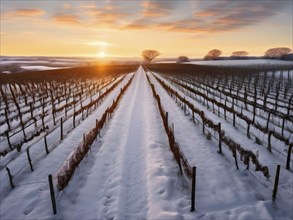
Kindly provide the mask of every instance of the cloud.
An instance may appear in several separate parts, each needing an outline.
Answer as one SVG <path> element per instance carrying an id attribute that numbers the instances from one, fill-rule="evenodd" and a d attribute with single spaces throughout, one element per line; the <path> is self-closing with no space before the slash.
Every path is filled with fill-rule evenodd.
<path id="1" fill-rule="evenodd" d="M 75 14 L 57 13 L 59 14 L 55 14 L 52 16 L 53 20 L 54 21 L 58 23 L 67 24 L 79 25 L 83 23 L 80 20 L 79 16 L 78 16 Z"/>
<path id="2" fill-rule="evenodd" d="M 95 9 L 96 7 L 96 5 L 94 4 L 84 4 L 86 5 L 81 5 L 81 8 L 86 9 Z"/>
<path id="3" fill-rule="evenodd" d="M 165 30 L 172 27 L 174 25 L 170 24 L 175 21 L 165 22 L 163 21 L 169 18 L 167 17 L 177 12 L 175 11 L 177 2 L 173 1 L 167 1 L 153 0 L 151 1 L 143 1 L 139 4 L 142 8 L 142 9 L 139 15 L 140 18 L 133 20 L 129 21 L 128 24 L 124 25 L 121 29 L 133 29 L 135 30 L 147 28 L 156 28 L 165 29 Z"/>
<path id="4" fill-rule="evenodd" d="M 94 2 L 86 3 L 64 3 L 58 9 L 53 12 L 47 9 L 48 17 L 56 23 L 72 25 L 78 25 L 82 27 L 96 28 L 129 29 L 152 29 L 201 34 L 209 34 L 234 31 L 261 23 L 279 13 L 292 6 L 290 1 L 280 1 L 261 0 L 257 1 L 243 0 L 233 0 L 205 1 L 204 0 L 190 1 L 160 0 L 142 0 L 129 3 L 127 2 L 111 1 L 102 1 L 98 4 Z M 31 18 L 35 19 L 46 13 L 44 10 L 36 8 L 20 8 L 13 11 L 2 12 L 1 19 L 5 20 L 10 20 L 16 18 Z M 47 16 L 42 16 L 40 19 L 48 21 Z"/>
<path id="5" fill-rule="evenodd" d="M 162 1 L 158 1 L 158 0 L 156 1 L 143 1 L 142 0 L 141 5 L 143 8 L 142 13 L 143 17 L 149 17 L 153 18 L 162 17 L 168 16 L 173 10 L 172 4 L 169 3 L 171 2 Z"/>
<path id="6" fill-rule="evenodd" d="M 73 9 L 73 6 L 67 3 L 64 3 L 63 6 L 64 9 L 67 10 Z"/>
<path id="7" fill-rule="evenodd" d="M 271 1 L 229 1 L 225 1 L 213 2 L 208 7 L 204 8 L 200 8 L 193 13 L 194 17 L 188 19 L 175 21 L 174 26 L 170 29 L 174 31 L 191 32 L 200 33 L 198 32 L 215 33 L 233 31 L 249 26 L 253 25 L 258 24 L 280 12 L 284 8 L 288 5 L 288 1 L 281 4 L 277 2 Z"/>
<path id="8" fill-rule="evenodd" d="M 40 16 L 46 13 L 45 12 L 45 11 L 41 9 L 33 8 L 20 8 L 12 11 L 8 11 L 2 14 L 1 19 L 21 18 L 39 17 Z"/>
<path id="9" fill-rule="evenodd" d="M 95 7 L 86 7 L 84 12 L 88 17 L 89 15 L 89 23 L 93 25 L 104 26 L 115 28 L 117 28 L 123 20 L 126 20 L 128 16 L 133 15 L 129 12 L 127 12 L 122 8 L 117 6 L 107 5 L 99 8 Z"/>
<path id="10" fill-rule="evenodd" d="M 188 4 L 191 2 L 181 2 L 181 4 L 185 4 L 187 11 L 185 12 L 181 9 L 175 7 L 174 1 L 144 1 L 140 4 L 143 8 L 142 13 L 141 13 L 143 17 L 130 22 L 129 24 L 124 26 L 125 29 L 133 29 L 154 28 L 167 30 L 171 31 L 192 33 L 199 34 L 209 34 L 233 31 L 236 31 L 245 27 L 259 24 L 281 12 L 287 7 L 291 7 L 290 1 L 284 1 L 280 2 L 272 1 L 244 1 L 236 0 L 232 1 L 228 0 L 223 0 L 221 1 L 197 1 L 196 10 L 188 17 Z M 178 13 L 182 13 L 182 16 L 175 18 Z M 168 16 L 172 19 L 164 19 Z"/>

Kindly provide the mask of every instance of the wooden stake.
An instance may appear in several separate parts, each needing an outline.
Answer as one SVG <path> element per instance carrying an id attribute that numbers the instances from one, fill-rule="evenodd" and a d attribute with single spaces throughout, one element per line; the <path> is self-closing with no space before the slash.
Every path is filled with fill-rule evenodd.
<path id="1" fill-rule="evenodd" d="M 48 156 L 49 152 L 47 142 L 46 136 L 44 136 L 44 140 L 46 153 Z"/>
<path id="2" fill-rule="evenodd" d="M 166 118 L 167 128 L 168 126 L 168 112 L 166 112 Z"/>
<path id="3" fill-rule="evenodd" d="M 275 177 L 274 190 L 273 188 L 272 200 L 275 201 L 277 193 L 279 180 L 280 169 L 280 165 L 277 165 L 276 173 Z"/>
<path id="4" fill-rule="evenodd" d="M 250 131 L 249 133 L 250 127 L 250 123 L 248 121 L 247 126 L 247 137 L 250 138 Z"/>
<path id="5" fill-rule="evenodd" d="M 27 151 L 26 149 L 28 159 L 32 173 L 34 171 L 32 163 L 29 152 L 29 148 L 27 148 Z"/>
<path id="6" fill-rule="evenodd" d="M 8 144 L 10 149 L 13 150 L 11 144 L 8 131 L 5 132 L 7 138 Z"/>
<path id="7" fill-rule="evenodd" d="M 195 211 L 195 196 L 196 180 L 196 168 L 194 165 L 192 171 L 192 184 L 191 199 L 191 212 Z"/>
<path id="8" fill-rule="evenodd" d="M 52 175 L 50 175 L 52 174 L 48 175 L 48 178 L 50 190 L 51 199 L 53 211 L 54 216 L 56 214 L 57 214 L 56 202 L 55 197 L 54 188 L 52 179 Z"/>
<path id="9" fill-rule="evenodd" d="M 288 149 L 287 157 L 286 168 L 288 170 L 290 170 L 290 161 L 291 155 L 293 144 L 290 144 L 289 148 Z"/>
<path id="10" fill-rule="evenodd" d="M 63 140 L 63 118 L 61 118 L 60 124 L 61 122 L 60 128 L 60 130 L 61 134 L 60 132 L 61 140 Z"/>
<path id="11" fill-rule="evenodd" d="M 15 185 L 13 183 L 13 179 L 12 181 L 13 176 L 12 176 L 9 168 L 7 167 L 5 167 L 7 171 L 9 177 L 9 181 L 10 183 L 11 189 L 15 188 Z"/>
<path id="12" fill-rule="evenodd" d="M 271 145 L 271 139 L 272 131 L 269 131 L 268 138 L 268 148 L 267 148 L 269 152 L 272 152 Z"/>
<path id="13" fill-rule="evenodd" d="M 234 160 L 235 158 L 235 163 L 237 170 L 239 170 L 237 158 L 237 151 L 236 148 L 233 152 Z"/>
<path id="14" fill-rule="evenodd" d="M 204 119 L 204 113 L 205 112 L 201 111 L 202 125 L 202 130 L 204 134 L 205 132 Z"/>
<path id="15" fill-rule="evenodd" d="M 219 149 L 218 153 L 221 154 L 222 154 L 222 138 L 221 127 L 221 123 L 218 124 L 218 128 L 219 142 Z"/>

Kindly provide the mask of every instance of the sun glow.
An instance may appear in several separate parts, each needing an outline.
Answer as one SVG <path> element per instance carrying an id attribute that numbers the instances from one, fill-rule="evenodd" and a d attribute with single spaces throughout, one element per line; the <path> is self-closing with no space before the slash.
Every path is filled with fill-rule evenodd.
<path id="1" fill-rule="evenodd" d="M 102 58 L 107 56 L 105 52 L 106 51 L 101 50 L 97 55 L 97 57 Z"/>

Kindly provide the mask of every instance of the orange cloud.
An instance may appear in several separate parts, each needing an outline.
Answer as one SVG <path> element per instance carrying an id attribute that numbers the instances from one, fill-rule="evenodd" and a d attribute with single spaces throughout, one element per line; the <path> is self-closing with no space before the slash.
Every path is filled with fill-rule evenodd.
<path id="1" fill-rule="evenodd" d="M 45 11 L 40 9 L 32 8 L 21 8 L 13 11 L 9 11 L 3 14 L 3 16 L 1 18 L 5 19 L 10 18 L 27 17 L 37 17 L 42 15 L 45 14 Z"/>
<path id="2" fill-rule="evenodd" d="M 69 5 L 71 4 L 65 3 L 64 2 L 63 7 L 65 10 L 68 10 L 73 8 L 73 6 Z"/>
<path id="3" fill-rule="evenodd" d="M 172 8 L 169 4 L 169 3 L 161 1 L 145 1 L 141 2 L 141 4 L 142 8 L 143 6 L 142 15 L 145 17 L 155 18 L 160 17 L 164 17 L 170 14 Z"/>
<path id="4" fill-rule="evenodd" d="M 60 14 L 62 13 L 53 15 L 53 20 L 58 23 L 73 24 L 81 24 L 81 21 L 80 21 L 78 16 L 74 14 Z"/>
<path id="5" fill-rule="evenodd" d="M 195 16 L 200 17 L 209 17 L 217 15 L 215 12 L 211 11 L 202 11 L 194 13 Z"/>
<path id="6" fill-rule="evenodd" d="M 130 15 L 131 14 L 122 10 L 119 10 L 119 8 L 111 6 L 106 6 L 102 8 L 90 8 L 87 10 L 83 12 L 90 17 L 90 22 L 88 23 L 91 23 L 95 25 L 112 27 L 115 28 L 117 28 L 117 24 L 119 27 L 120 22 Z"/>
<path id="7" fill-rule="evenodd" d="M 82 5 L 81 8 L 86 9 L 95 9 L 96 7 L 96 5 L 92 4 L 85 4 L 87 5 Z"/>

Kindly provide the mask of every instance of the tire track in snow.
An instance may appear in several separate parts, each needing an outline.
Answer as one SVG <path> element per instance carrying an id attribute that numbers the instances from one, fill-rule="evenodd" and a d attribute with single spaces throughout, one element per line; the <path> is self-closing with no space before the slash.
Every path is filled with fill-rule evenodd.
<path id="1" fill-rule="evenodd" d="M 147 184 L 145 172 L 146 168 L 146 153 L 144 148 L 145 136 L 144 116 L 142 115 L 145 107 L 143 100 L 143 94 L 139 91 L 144 85 L 143 73 L 140 68 L 136 73 L 130 86 L 123 97 L 108 126 L 106 133 L 100 140 L 102 144 L 96 143 L 91 147 L 96 149 L 96 145 L 101 145 L 99 151 L 90 159 L 93 163 L 88 171 L 85 168 L 86 175 L 81 174 L 78 178 L 74 178 L 71 184 L 73 187 L 66 190 L 72 193 L 78 189 L 78 196 L 68 209 L 63 211 L 63 218 L 68 219 L 74 217 L 74 219 L 84 219 L 86 214 L 86 219 L 113 219 L 146 218 L 147 214 L 147 199 L 148 195 L 146 183 Z M 65 198 L 61 203 L 64 208 L 69 201 Z M 81 180 L 84 182 L 82 186 L 78 184 Z M 86 203 L 88 205 L 81 205 Z"/>
<path id="2" fill-rule="evenodd" d="M 148 194 L 146 184 L 146 145 L 146 139 L 147 127 L 146 125 L 148 104 L 143 96 L 146 92 L 147 86 L 145 79 L 143 79 L 144 73 L 141 66 L 136 75 L 137 77 L 131 97 L 128 102 L 130 106 L 123 110 L 128 111 L 126 121 L 127 124 L 126 139 L 122 146 L 123 150 L 122 182 L 123 186 L 121 191 L 121 195 L 119 198 L 119 205 L 126 215 L 122 217 L 127 219 L 132 218 L 146 218 L 147 196 Z"/>
<path id="3" fill-rule="evenodd" d="M 178 177 L 179 168 L 169 148 L 169 144 L 163 126 L 156 103 L 146 78 L 144 70 L 141 67 L 137 72 L 131 87 L 125 96 L 111 123 L 111 135 L 107 136 L 107 140 L 120 136 L 119 150 L 115 149 L 116 158 L 111 170 L 107 170 L 108 177 L 103 188 L 105 193 L 102 199 L 104 213 L 98 218 L 114 219 L 181 219 L 185 217 L 191 218 L 190 207 L 190 197 L 179 176 Z"/>

